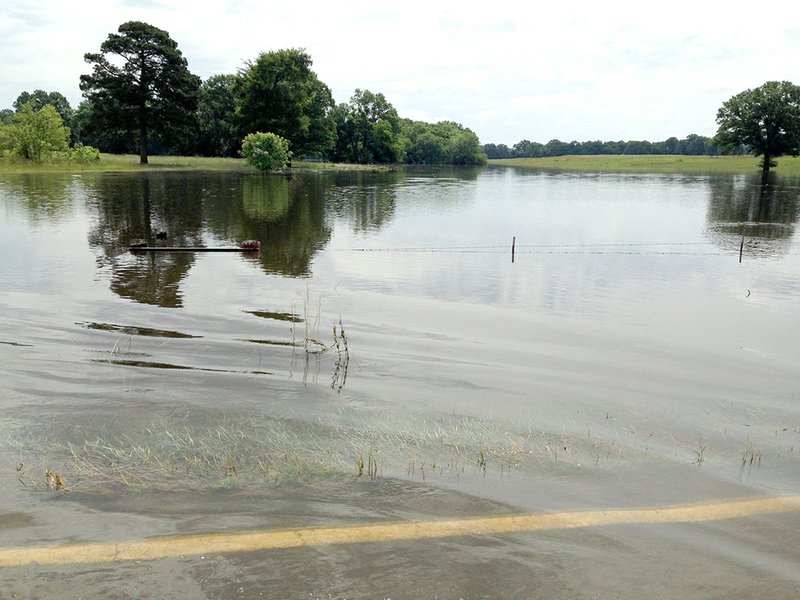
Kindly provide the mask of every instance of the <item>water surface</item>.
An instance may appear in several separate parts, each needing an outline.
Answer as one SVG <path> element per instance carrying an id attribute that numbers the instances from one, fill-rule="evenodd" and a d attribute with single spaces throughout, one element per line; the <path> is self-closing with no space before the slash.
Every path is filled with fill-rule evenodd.
<path id="1" fill-rule="evenodd" d="M 18 465 L 20 486 L 4 486 L 0 504 L 35 511 L 38 526 L 20 529 L 16 543 L 49 538 L 48 522 L 54 519 L 42 473 L 58 468 L 79 503 L 96 510 L 134 494 L 153 494 L 151 500 L 116 511 L 146 515 L 135 535 L 209 526 L 163 510 L 162 498 L 188 489 L 199 495 L 193 510 L 223 511 L 229 520 L 212 526 L 236 528 L 257 514 L 249 504 L 238 512 L 214 490 L 238 490 L 310 502 L 309 498 L 338 498 L 322 511 L 326 523 L 349 509 L 406 519 L 414 512 L 393 513 L 383 492 L 406 498 L 423 492 L 377 486 L 364 497 L 353 482 L 399 480 L 520 510 L 639 506 L 767 493 L 797 495 L 800 433 L 800 244 L 797 239 L 800 181 L 778 178 L 765 188 L 749 176 L 580 174 L 492 168 L 295 174 L 291 177 L 228 173 L 175 172 L 9 175 L 0 178 L 0 335 L 4 457 Z M 124 535 L 127 525 L 66 508 L 57 539 Z M 127 248 L 138 240 L 173 246 L 234 246 L 247 238 L 261 241 L 261 255 L 187 253 L 134 255 Z M 727 544 L 724 537 L 697 542 L 712 554 Z M 780 582 L 792 579 L 779 561 L 770 567 Z M 277 510 L 277 522 L 296 513 Z M 422 500 L 415 510 L 434 510 Z"/>

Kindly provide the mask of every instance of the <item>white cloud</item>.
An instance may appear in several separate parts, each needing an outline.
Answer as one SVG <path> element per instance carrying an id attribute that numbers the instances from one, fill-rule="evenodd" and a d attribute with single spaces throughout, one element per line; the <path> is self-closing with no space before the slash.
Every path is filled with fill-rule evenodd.
<path id="1" fill-rule="evenodd" d="M 192 0 L 115 0 L 66 3 L 53 0 L 20 0 L 0 14 L 0 107 L 9 107 L 21 91 L 39 88 L 63 92 L 74 105 L 80 100 L 79 75 L 88 71 L 82 54 L 97 51 L 101 42 L 125 20 L 143 20 L 168 31 L 188 59 L 192 71 L 203 77 L 235 71 L 259 52 L 288 47 L 306 47 L 319 77 L 330 86 L 337 101 L 346 101 L 357 87 L 383 92 L 404 117 L 457 120 L 476 131 L 483 141 L 514 143 L 520 140 L 659 139 L 691 133 L 713 134 L 715 109 L 734 93 L 772 79 L 800 80 L 799 3 L 785 1 L 773 2 L 762 22 L 749 3 L 735 1 L 724 4 L 681 0 L 659 5 L 613 0 L 603 3 L 572 0 L 545 4 L 499 0 L 489 4 L 410 1 L 386 7 L 366 1 L 282 3 L 257 0 L 222 0 L 202 4 Z"/>

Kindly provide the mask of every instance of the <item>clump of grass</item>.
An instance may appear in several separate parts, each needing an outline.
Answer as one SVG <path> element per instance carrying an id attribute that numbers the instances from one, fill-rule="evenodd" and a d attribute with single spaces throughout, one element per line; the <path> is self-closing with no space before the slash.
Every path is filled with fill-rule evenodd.
<path id="1" fill-rule="evenodd" d="M 762 451 L 753 441 L 748 438 L 741 457 L 740 472 L 739 478 L 742 479 L 745 470 L 746 468 L 748 478 L 754 468 L 758 468 L 761 466 L 762 456 Z"/>
<path id="2" fill-rule="evenodd" d="M 366 455 L 366 460 L 364 455 L 360 448 L 356 448 L 354 452 L 356 461 L 356 480 L 365 474 L 371 479 L 377 478 L 378 472 L 378 462 L 374 448 L 371 445 Z"/>
<path id="3" fill-rule="evenodd" d="M 707 448 L 705 442 L 705 438 L 701 437 L 694 452 L 695 456 L 693 463 L 699 466 L 705 461 L 704 454 Z"/>
<path id="4" fill-rule="evenodd" d="M 350 357 L 348 341 L 340 315 L 337 329 L 337 323 L 333 324 L 333 342 L 332 347 L 335 351 L 337 356 L 331 383 L 331 388 L 340 393 L 346 383 Z"/>
<path id="5" fill-rule="evenodd" d="M 127 336 L 125 340 L 124 336 L 120 336 L 116 341 L 110 353 L 112 356 L 116 356 L 122 352 L 122 348 L 127 341 L 127 353 L 130 354 L 132 342 L 131 336 Z"/>
<path id="6" fill-rule="evenodd" d="M 595 466 L 599 466 L 601 459 L 606 463 L 609 461 L 613 450 L 616 454 L 616 458 L 621 459 L 623 450 L 621 446 L 619 446 L 615 440 L 593 440 L 592 445 L 594 462 Z"/>
<path id="7" fill-rule="evenodd" d="M 322 299 L 318 297 L 318 302 L 316 314 L 312 322 L 310 315 L 310 292 L 307 286 L 306 291 L 306 296 L 304 304 L 304 321 L 305 332 L 303 342 L 303 348 L 306 354 L 314 354 L 328 350 L 328 346 L 313 335 L 318 336 L 322 305 Z"/>
<path id="8" fill-rule="evenodd" d="M 50 469 L 46 469 L 44 479 L 46 488 L 51 491 L 61 491 L 66 490 L 63 481 L 62 477 L 60 473 L 55 471 L 51 471 Z"/>
<path id="9" fill-rule="evenodd" d="M 17 477 L 18 481 L 25 487 L 40 490 L 62 492 L 70 491 L 65 484 L 61 472 L 52 470 L 48 467 L 44 467 L 44 474 L 42 480 L 36 477 L 32 477 L 27 474 L 24 462 L 19 462 L 16 467 Z M 37 470 L 40 474 L 42 472 Z"/>
<path id="10" fill-rule="evenodd" d="M 303 310 L 303 318 L 292 319 L 290 327 L 292 348 L 302 347 L 304 354 L 303 382 L 307 381 L 312 356 L 316 358 L 319 366 L 319 356 L 330 351 L 335 355 L 335 359 L 330 387 L 338 392 L 342 390 L 346 383 L 350 358 L 349 345 L 349 339 L 346 333 L 341 316 L 339 316 L 338 323 L 334 321 L 332 328 L 333 335 L 331 343 L 327 344 L 320 339 L 320 327 L 322 308 L 322 301 L 320 297 L 317 301 L 316 314 L 312 316 L 310 291 L 307 286 Z M 295 325 L 297 321 L 304 322 L 303 342 L 298 345 L 296 341 L 297 333 Z M 295 355 L 294 350 L 291 359 L 293 366 Z M 294 314 L 294 304 L 291 312 Z"/>
<path id="11" fill-rule="evenodd" d="M 478 456 L 477 463 L 478 468 L 482 470 L 484 476 L 486 475 L 487 467 L 486 457 L 483 448 L 483 444 L 481 444 L 479 450 Z"/>
<path id="12" fill-rule="evenodd" d="M 416 477 L 418 472 L 423 481 L 427 480 L 426 479 L 425 472 L 426 462 L 424 458 L 418 456 L 414 456 L 409 460 L 406 473 L 410 477 Z M 435 462 L 433 467 L 435 471 Z"/>
<path id="13" fill-rule="evenodd" d="M 340 315 L 338 323 L 338 331 L 336 322 L 333 325 L 333 348 L 336 350 L 337 354 L 344 355 L 349 361 L 349 353 L 348 340 L 346 336 L 341 316 Z"/>

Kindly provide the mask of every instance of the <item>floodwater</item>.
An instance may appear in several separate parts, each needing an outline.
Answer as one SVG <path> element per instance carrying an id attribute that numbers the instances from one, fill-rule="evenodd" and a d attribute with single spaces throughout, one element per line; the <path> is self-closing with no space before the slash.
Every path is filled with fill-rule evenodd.
<path id="1" fill-rule="evenodd" d="M 576 174 L 492 168 L 296 174 L 292 177 L 210 172 L 3 175 L 0 180 L 0 563 L 3 549 L 151 539 L 160 536 L 454 519 L 514 514 L 629 509 L 800 495 L 800 180 L 775 178 L 766 188 L 749 176 Z M 796 598 L 800 583 L 800 506 L 795 512 L 696 523 L 590 526 L 562 530 L 331 545 L 87 564 L 0 567 L 0 597 L 338 598 Z M 131 242 L 171 246 L 232 246 L 250 238 L 261 241 L 261 253 L 130 253 Z"/>

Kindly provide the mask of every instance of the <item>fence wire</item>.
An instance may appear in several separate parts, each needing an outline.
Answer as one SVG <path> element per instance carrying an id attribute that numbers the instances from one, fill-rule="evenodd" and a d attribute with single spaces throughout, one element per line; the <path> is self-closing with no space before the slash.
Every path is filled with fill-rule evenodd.
<path id="1" fill-rule="evenodd" d="M 513 251 L 515 255 L 525 254 L 556 255 L 661 255 L 684 256 L 728 256 L 736 253 L 732 251 L 702 251 L 701 247 L 713 246 L 713 242 L 636 242 L 632 243 L 522 244 L 515 244 Z M 342 251 L 370 253 L 426 253 L 479 254 L 512 254 L 512 246 L 506 245 L 470 246 L 430 246 L 408 247 L 366 247 L 342 248 L 337 250 Z"/>

